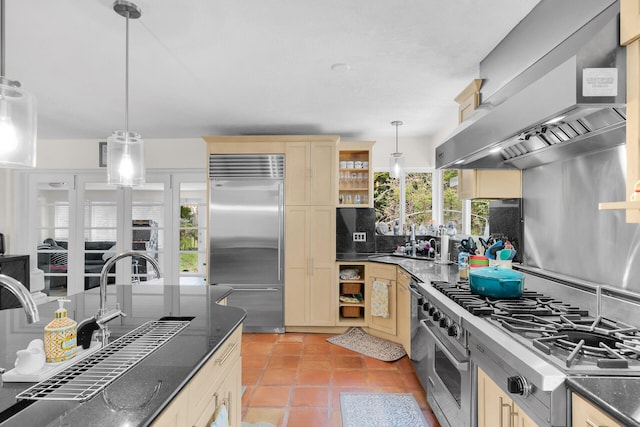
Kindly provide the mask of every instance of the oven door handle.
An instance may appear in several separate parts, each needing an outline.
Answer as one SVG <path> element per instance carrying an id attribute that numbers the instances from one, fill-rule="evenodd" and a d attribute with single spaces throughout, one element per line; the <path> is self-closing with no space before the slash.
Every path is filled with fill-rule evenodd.
<path id="1" fill-rule="evenodd" d="M 422 326 L 435 342 L 443 353 L 444 353 L 449 360 L 454 364 L 456 369 L 460 371 L 468 371 L 469 367 L 469 361 L 459 361 L 451 351 L 446 348 L 441 341 L 429 328 L 424 321 L 420 321 Z"/>

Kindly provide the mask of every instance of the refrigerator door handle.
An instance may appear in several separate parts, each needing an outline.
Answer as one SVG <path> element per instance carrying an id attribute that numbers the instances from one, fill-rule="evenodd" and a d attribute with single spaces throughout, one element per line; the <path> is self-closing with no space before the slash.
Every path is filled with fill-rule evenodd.
<path id="1" fill-rule="evenodd" d="M 281 181 L 278 185 L 278 244 L 277 251 L 278 249 L 277 270 L 277 277 L 279 281 L 282 281 L 282 250 L 283 228 L 283 208 L 284 204 L 283 195 L 283 184 Z"/>

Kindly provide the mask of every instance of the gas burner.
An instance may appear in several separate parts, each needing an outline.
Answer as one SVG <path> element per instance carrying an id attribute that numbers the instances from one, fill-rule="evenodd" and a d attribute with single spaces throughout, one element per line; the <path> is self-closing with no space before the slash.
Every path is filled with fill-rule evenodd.
<path id="1" fill-rule="evenodd" d="M 577 314 L 583 316 L 588 316 L 587 311 L 578 308 L 546 296 L 537 292 L 525 290 L 521 298 L 505 299 L 500 299 L 481 296 L 473 293 L 470 288 L 468 281 L 459 281 L 454 284 L 448 282 L 436 281 L 431 285 L 461 306 L 475 315 L 486 316 L 494 314 L 507 315 L 530 314 L 541 316 L 555 316 L 563 314 Z"/>
<path id="2" fill-rule="evenodd" d="M 600 317 L 594 319 L 574 313 L 552 318 L 547 318 L 530 315 L 520 315 L 511 317 L 495 314 L 491 317 L 501 323 L 504 328 L 511 332 L 532 338 L 533 347 L 550 356 L 557 349 L 566 351 L 564 359 L 568 368 L 579 363 L 593 363 L 600 368 L 628 368 L 630 360 L 640 360 L 640 332 L 632 326 Z"/>

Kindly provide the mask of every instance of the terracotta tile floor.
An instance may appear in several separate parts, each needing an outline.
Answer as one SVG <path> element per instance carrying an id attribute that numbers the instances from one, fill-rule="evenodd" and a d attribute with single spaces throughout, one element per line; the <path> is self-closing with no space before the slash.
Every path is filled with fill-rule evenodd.
<path id="1" fill-rule="evenodd" d="M 409 360 L 406 356 L 395 362 L 383 362 L 326 342 L 330 334 L 304 334 L 298 333 L 276 334 L 256 334 L 244 333 L 242 344 L 242 384 L 247 387 L 242 400 L 242 420 L 251 423 L 262 421 L 269 422 L 279 427 L 341 427 L 340 392 L 349 391 L 400 393 L 413 393 L 431 427 L 440 427 L 427 402 L 425 396 Z"/>

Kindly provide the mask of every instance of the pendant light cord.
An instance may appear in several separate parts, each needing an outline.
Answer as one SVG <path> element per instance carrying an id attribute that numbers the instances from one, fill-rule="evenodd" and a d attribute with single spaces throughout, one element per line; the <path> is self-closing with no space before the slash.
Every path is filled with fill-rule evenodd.
<path id="1" fill-rule="evenodd" d="M 397 123 L 395 124 L 396 130 L 396 151 L 394 152 L 398 153 L 398 129 L 399 123 Z"/>
<path id="2" fill-rule="evenodd" d="M 126 134 L 125 137 L 127 141 L 129 138 L 129 128 L 128 124 L 129 108 L 129 12 L 126 13 L 126 29 L 125 66 L 125 130 L 124 128 Z"/>
<path id="3" fill-rule="evenodd" d="M 0 0 L 0 60 L 0 76 L 5 77 L 5 0 Z"/>

